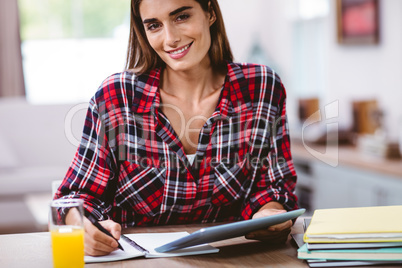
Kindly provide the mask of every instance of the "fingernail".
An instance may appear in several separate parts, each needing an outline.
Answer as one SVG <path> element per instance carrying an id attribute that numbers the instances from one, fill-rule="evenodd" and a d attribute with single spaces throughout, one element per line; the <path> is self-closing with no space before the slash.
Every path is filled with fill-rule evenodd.
<path id="1" fill-rule="evenodd" d="M 115 241 L 114 240 L 111 244 L 111 246 L 115 248 L 118 247 L 118 243 Z"/>

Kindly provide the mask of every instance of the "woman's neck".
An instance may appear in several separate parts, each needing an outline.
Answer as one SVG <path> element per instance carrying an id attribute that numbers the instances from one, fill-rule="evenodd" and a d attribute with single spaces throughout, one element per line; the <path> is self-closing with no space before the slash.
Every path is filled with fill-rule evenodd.
<path id="1" fill-rule="evenodd" d="M 216 71 L 210 66 L 202 66 L 202 65 L 197 68 L 187 71 L 176 71 L 167 67 L 163 70 L 162 79 L 162 84 L 161 89 L 166 93 L 184 101 L 199 103 L 208 96 L 212 94 L 217 90 L 220 90 L 223 84 L 225 75 Z"/>

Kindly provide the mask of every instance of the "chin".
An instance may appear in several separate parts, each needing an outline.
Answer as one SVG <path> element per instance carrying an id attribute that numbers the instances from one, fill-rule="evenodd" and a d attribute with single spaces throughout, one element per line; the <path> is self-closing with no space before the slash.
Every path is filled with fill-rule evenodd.
<path id="1" fill-rule="evenodd" d="M 166 63 L 167 66 L 171 69 L 175 71 L 187 71 L 192 69 L 197 65 L 195 64 L 191 64 L 183 62 L 182 63 L 176 62 L 178 63 L 170 64 Z"/>

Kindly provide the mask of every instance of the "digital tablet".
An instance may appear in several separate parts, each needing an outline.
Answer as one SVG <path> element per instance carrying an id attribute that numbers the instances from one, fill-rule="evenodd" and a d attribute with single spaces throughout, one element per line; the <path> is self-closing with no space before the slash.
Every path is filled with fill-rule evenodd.
<path id="1" fill-rule="evenodd" d="M 251 232 L 284 222 L 298 217 L 304 213 L 305 209 L 296 210 L 274 215 L 256 219 L 253 219 L 230 223 L 211 227 L 203 228 L 189 235 L 154 249 L 156 251 L 162 253 L 206 243 L 208 243 L 222 240 L 242 236 Z"/>

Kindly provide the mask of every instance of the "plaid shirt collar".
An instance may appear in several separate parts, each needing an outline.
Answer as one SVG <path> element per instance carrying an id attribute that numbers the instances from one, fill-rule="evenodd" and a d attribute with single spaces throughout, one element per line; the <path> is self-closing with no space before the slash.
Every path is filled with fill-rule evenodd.
<path id="1" fill-rule="evenodd" d="M 232 117 L 234 113 L 244 112 L 244 108 L 251 112 L 252 107 L 252 103 L 250 99 L 249 86 L 240 67 L 232 62 L 228 62 L 227 67 L 228 71 L 222 91 L 219 103 L 211 118 L 215 119 Z M 153 111 L 159 108 L 160 104 L 159 84 L 160 80 L 161 69 L 158 68 L 146 74 L 142 74 L 136 78 L 141 81 L 144 86 L 142 90 L 142 94 L 135 96 L 132 107 L 132 111 L 137 114 L 154 112 Z M 229 94 L 231 90 L 233 93 Z"/>

